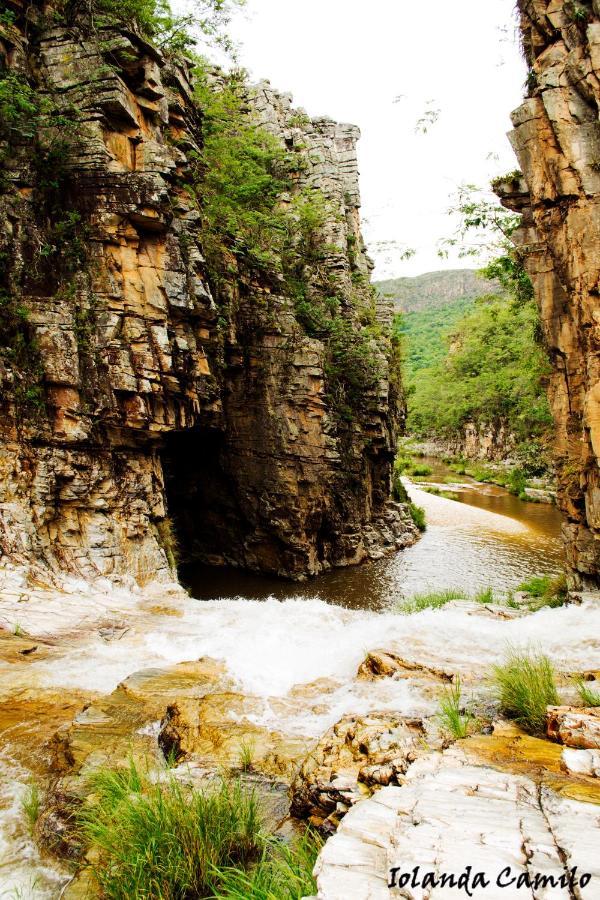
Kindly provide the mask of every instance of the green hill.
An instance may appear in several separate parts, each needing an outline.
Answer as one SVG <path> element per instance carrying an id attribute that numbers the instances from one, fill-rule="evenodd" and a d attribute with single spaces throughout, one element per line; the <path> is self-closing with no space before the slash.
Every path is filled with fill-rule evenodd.
<path id="1" fill-rule="evenodd" d="M 404 312 L 415 312 L 427 309 L 440 309 L 460 299 L 473 299 L 484 294 L 500 292 L 497 283 L 482 279 L 473 268 L 430 272 L 414 277 L 405 277 L 376 282 L 377 289 L 383 294 L 393 299 L 396 310 Z"/>

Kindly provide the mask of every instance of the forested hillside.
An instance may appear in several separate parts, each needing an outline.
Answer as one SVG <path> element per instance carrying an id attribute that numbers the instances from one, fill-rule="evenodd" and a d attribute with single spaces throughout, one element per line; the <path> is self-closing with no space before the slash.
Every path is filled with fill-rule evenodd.
<path id="1" fill-rule="evenodd" d="M 462 443 L 467 425 L 482 434 L 501 432 L 510 436 L 511 450 L 515 447 L 526 457 L 536 457 L 551 422 L 545 387 L 548 363 L 539 339 L 539 317 L 528 279 L 501 259 L 502 265 L 494 264 L 485 271 L 489 279 L 474 278 L 472 282 L 480 287 L 478 296 L 457 296 L 423 294 L 423 284 L 435 284 L 434 272 L 413 281 L 417 294 L 402 301 L 410 311 L 395 314 L 395 329 L 402 342 L 408 401 L 408 430 L 419 437 Z M 493 275 L 499 275 L 501 283 L 495 293 L 485 293 L 485 286 L 494 286 Z M 439 273 L 447 290 L 446 273 Z"/>
<path id="2" fill-rule="evenodd" d="M 377 289 L 385 296 L 392 299 L 396 311 L 415 312 L 427 309 L 442 309 L 460 299 L 473 299 L 483 294 L 498 290 L 498 283 L 484 279 L 475 269 L 459 269 L 429 272 L 415 277 L 404 277 L 376 282 Z"/>

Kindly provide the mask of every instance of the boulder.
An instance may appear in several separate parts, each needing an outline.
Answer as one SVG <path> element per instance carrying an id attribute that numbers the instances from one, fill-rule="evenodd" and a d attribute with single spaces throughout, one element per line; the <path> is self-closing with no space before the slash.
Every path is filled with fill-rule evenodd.
<path id="1" fill-rule="evenodd" d="M 229 692 L 212 694 L 200 700 L 183 700 L 170 703 L 161 722 L 158 743 L 164 755 L 177 761 L 190 759 L 209 768 L 248 769 L 289 781 L 310 747 L 310 739 L 302 736 L 287 735 L 255 723 L 263 709 L 263 699 Z"/>
<path id="2" fill-rule="evenodd" d="M 366 680 L 375 680 L 388 677 L 398 679 L 424 676 L 447 682 L 452 682 L 453 675 L 439 669 L 416 662 L 406 660 L 390 650 L 377 649 L 367 653 L 357 672 L 357 677 Z"/>
<path id="3" fill-rule="evenodd" d="M 600 750 L 564 748 L 561 757 L 561 764 L 564 769 L 571 774 L 582 775 L 593 777 L 600 777 Z"/>
<path id="4" fill-rule="evenodd" d="M 600 708 L 595 707 L 585 708 L 580 708 L 569 706 L 548 707 L 547 714 L 547 734 L 549 738 L 570 747 L 585 749 L 600 749 Z"/>
<path id="5" fill-rule="evenodd" d="M 387 711 L 363 716 L 346 716 L 328 730 L 304 761 L 291 787 L 291 811 L 295 816 L 307 818 L 315 826 L 326 832 L 334 830 L 343 814 L 355 803 L 381 786 L 399 783 L 412 762 L 426 751 L 426 727 L 421 719 L 403 717 Z"/>

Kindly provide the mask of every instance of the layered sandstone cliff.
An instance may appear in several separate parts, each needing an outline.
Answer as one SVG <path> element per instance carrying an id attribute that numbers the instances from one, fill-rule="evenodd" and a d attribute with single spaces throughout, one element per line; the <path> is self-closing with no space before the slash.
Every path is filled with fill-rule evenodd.
<path id="1" fill-rule="evenodd" d="M 566 518 L 564 527 L 569 561 L 576 581 L 597 583 L 600 576 L 600 126 L 600 3 L 553 0 L 519 0 L 524 48 L 529 67 L 527 99 L 512 115 L 514 129 L 510 136 L 524 177 L 512 176 L 497 188 L 506 206 L 523 214 L 522 226 L 516 234 L 540 307 L 543 330 L 553 366 L 549 396 L 556 427 L 556 445 L 559 481 L 559 504 Z"/>
<path id="2" fill-rule="evenodd" d="M 8 15 L 0 19 L 0 74 L 44 100 L 31 131 L 4 123 L 1 146 L 4 173 L 0 182 L 0 546 L 3 557 L 92 577 L 169 578 L 175 530 L 182 557 L 298 577 L 377 556 L 412 540 L 415 532 L 404 507 L 388 502 L 396 432 L 403 410 L 384 341 L 372 344 L 378 371 L 350 412 L 330 381 L 326 342 L 305 332 L 283 283 L 232 261 L 216 282 L 209 277 L 203 255 L 202 212 L 184 188 L 193 157 L 203 143 L 202 111 L 194 100 L 189 66 L 168 59 L 131 30 L 75 21 L 58 24 L 45 5 L 11 0 Z M 373 302 L 368 281 L 370 264 L 360 235 L 356 128 L 306 116 L 264 82 L 247 99 L 260 123 L 303 159 L 301 184 L 322 191 L 330 210 L 321 234 L 318 268 L 335 287 L 346 321 L 359 333 L 364 305 Z M 377 311 L 379 331 L 384 335 L 391 311 L 382 305 Z"/>

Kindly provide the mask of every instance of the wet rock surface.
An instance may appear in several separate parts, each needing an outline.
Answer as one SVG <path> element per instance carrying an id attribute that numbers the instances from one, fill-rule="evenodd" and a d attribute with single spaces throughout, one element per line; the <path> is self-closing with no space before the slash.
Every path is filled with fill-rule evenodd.
<path id="1" fill-rule="evenodd" d="M 474 872 L 486 872 L 492 885 L 474 892 L 474 896 L 507 897 L 507 889 L 495 883 L 500 871 L 509 865 L 515 875 L 566 877 L 567 886 L 553 888 L 546 896 L 592 900 L 596 895 L 600 867 L 595 849 L 600 835 L 600 806 L 567 798 L 529 776 L 500 771 L 485 764 L 459 743 L 442 754 L 433 753 L 415 762 L 408 770 L 403 787 L 387 787 L 353 807 L 344 818 L 337 833 L 326 843 L 316 865 L 319 900 L 341 900 L 350 896 L 376 900 L 398 896 L 418 898 L 451 896 L 449 887 L 408 887 L 401 890 L 387 888 L 391 869 L 398 868 L 402 874 L 420 866 L 421 875 L 431 871 L 438 880 L 443 873 L 462 874 L 468 861 Z M 568 872 L 573 867 L 592 876 L 589 886 L 572 891 L 568 885 Z M 520 888 L 519 896 L 538 898 L 546 895 L 542 884 Z"/>
<path id="2" fill-rule="evenodd" d="M 326 733 L 304 761 L 291 787 L 291 810 L 294 815 L 308 819 L 310 823 L 330 834 L 351 806 L 381 786 L 399 783 L 413 761 L 425 752 L 428 729 L 422 720 L 375 712 L 363 717 L 346 716 Z"/>

